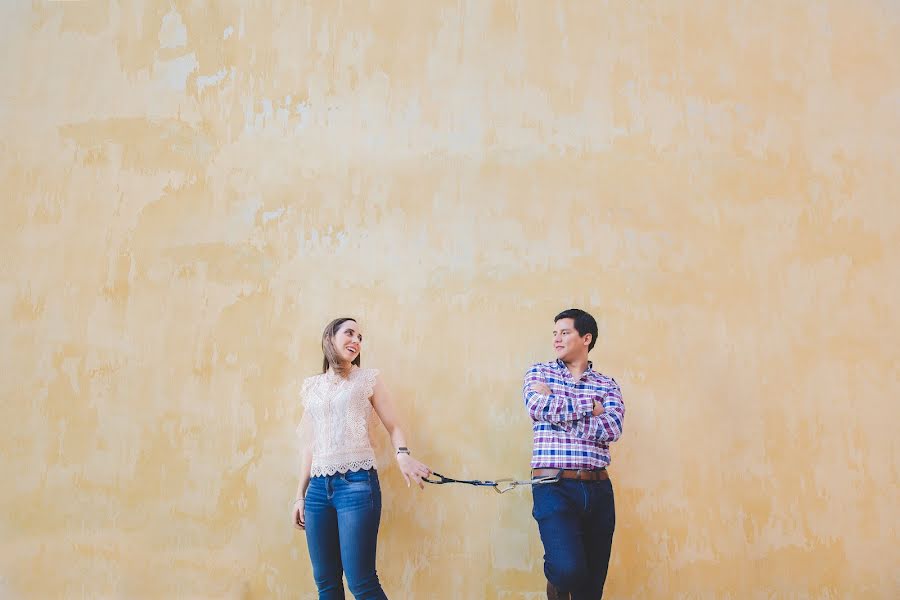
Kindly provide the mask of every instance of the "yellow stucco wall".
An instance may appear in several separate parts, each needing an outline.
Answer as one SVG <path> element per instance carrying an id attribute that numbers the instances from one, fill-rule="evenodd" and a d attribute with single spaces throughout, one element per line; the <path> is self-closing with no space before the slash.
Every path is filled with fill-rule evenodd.
<path id="1" fill-rule="evenodd" d="M 900 256 L 900 6 L 895 2 L 426 2 L 4 2 L 0 7 L 0 121 L 1 420 L 0 598 L 313 598 L 305 539 L 287 523 L 294 486 L 298 383 L 319 366 L 318 338 L 325 321 L 345 313 L 359 316 L 367 337 L 363 364 L 381 367 L 405 418 L 412 448 L 432 467 L 447 474 L 476 477 L 527 476 L 531 430 L 518 391 L 527 364 L 549 358 L 552 314 L 573 304 L 595 312 L 602 326 L 594 363 L 621 383 L 628 409 L 624 439 L 613 448 L 618 521 L 608 598 L 900 598 L 898 451 Z M 378 569 L 392 599 L 540 599 L 542 550 L 525 490 L 506 494 L 448 486 L 412 492 L 386 467 Z"/>

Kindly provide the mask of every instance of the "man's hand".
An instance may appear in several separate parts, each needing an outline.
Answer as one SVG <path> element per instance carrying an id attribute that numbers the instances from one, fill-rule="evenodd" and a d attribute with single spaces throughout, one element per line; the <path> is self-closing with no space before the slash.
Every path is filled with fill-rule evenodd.
<path id="1" fill-rule="evenodd" d="M 530 385 L 530 389 L 539 394 L 543 395 L 548 396 L 552 395 L 552 391 L 549 386 L 545 383 L 541 382 L 535 382 Z"/>
<path id="2" fill-rule="evenodd" d="M 605 408 L 602 400 L 594 400 L 593 404 L 593 408 L 592 415 L 594 416 L 598 416 L 605 413 Z"/>

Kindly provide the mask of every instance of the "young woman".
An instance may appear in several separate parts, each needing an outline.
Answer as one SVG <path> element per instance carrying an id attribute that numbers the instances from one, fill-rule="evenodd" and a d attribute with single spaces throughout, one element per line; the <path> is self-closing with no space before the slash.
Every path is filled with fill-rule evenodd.
<path id="1" fill-rule="evenodd" d="M 301 393 L 304 410 L 298 430 L 301 442 L 301 463 L 297 497 L 292 510 L 292 521 L 295 527 L 305 531 L 316 584 L 320 600 L 343 599 L 342 574 L 346 574 L 349 589 L 356 599 L 386 599 L 375 569 L 376 544 L 381 512 L 381 492 L 369 430 L 370 418 L 374 410 L 389 433 L 396 452 L 396 460 L 408 486 L 414 482 L 424 489 L 423 479 L 432 473 L 428 467 L 411 457 L 388 393 L 377 370 L 362 368 L 360 358 L 363 337 L 357 322 L 351 318 L 339 318 L 328 324 L 322 336 L 323 373 L 306 379 L 303 383 Z"/>

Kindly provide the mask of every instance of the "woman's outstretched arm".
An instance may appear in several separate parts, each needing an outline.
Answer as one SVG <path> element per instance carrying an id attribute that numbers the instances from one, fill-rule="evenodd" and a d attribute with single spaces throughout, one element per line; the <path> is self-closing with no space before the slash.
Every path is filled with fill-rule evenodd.
<path id="1" fill-rule="evenodd" d="M 373 407 L 389 434 L 396 453 L 395 455 L 402 474 L 408 485 L 413 481 L 418 484 L 420 488 L 424 488 L 423 478 L 428 477 L 432 472 L 428 467 L 407 453 L 397 450 L 405 448 L 407 444 L 404 432 L 400 425 L 391 397 L 380 375 L 378 375 L 371 400 Z"/>

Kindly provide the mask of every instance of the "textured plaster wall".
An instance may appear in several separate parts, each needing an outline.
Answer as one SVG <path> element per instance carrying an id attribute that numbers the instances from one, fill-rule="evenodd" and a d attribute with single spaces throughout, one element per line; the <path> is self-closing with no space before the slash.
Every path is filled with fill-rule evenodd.
<path id="1" fill-rule="evenodd" d="M 318 369 L 320 328 L 335 315 L 356 314 L 366 330 L 364 364 L 380 367 L 400 406 L 415 453 L 442 473 L 482 478 L 527 475 L 531 430 L 518 393 L 528 363 L 549 358 L 552 314 L 571 305 L 588 308 L 602 321 L 594 364 L 621 382 L 628 408 L 625 438 L 613 447 L 618 523 L 608 598 L 897 598 L 900 594 L 898 447 L 900 256 L 900 6 L 896 1 L 744 2 L 431 1 L 348 2 L 5 2 L 0 5 L 0 190 L 0 395 L 0 596 L 7 598 L 313 598 L 306 542 L 288 523 L 295 480 L 299 381 Z M 397 599 L 540 599 L 542 553 L 526 490 L 505 494 L 450 486 L 410 492 L 386 465 L 379 569 L 388 594 Z"/>

